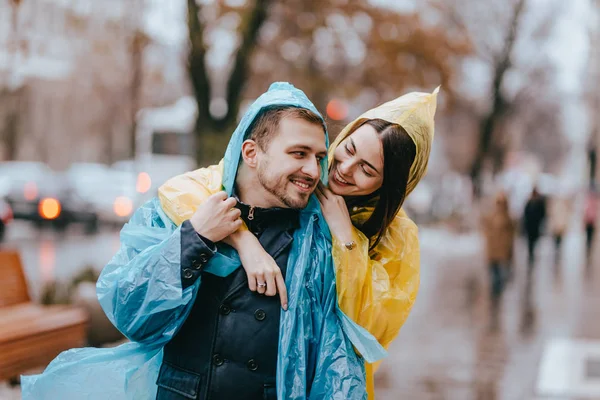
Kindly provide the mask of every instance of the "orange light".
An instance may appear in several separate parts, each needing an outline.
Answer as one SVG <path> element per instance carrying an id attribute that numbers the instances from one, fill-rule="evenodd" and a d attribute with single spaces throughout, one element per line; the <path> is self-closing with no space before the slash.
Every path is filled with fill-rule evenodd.
<path id="1" fill-rule="evenodd" d="M 38 191 L 37 186 L 34 182 L 27 182 L 24 186 L 24 198 L 29 201 L 32 201 L 36 199 L 38 195 Z"/>
<path id="2" fill-rule="evenodd" d="M 333 99 L 327 104 L 326 111 L 327 115 L 332 119 L 338 121 L 342 120 L 346 118 L 348 113 L 348 108 L 345 102 L 341 100 Z"/>
<path id="3" fill-rule="evenodd" d="M 151 179 L 148 173 L 144 172 L 140 172 L 138 175 L 137 179 L 136 188 L 137 192 L 141 193 L 145 193 L 150 190 L 151 186 Z"/>
<path id="4" fill-rule="evenodd" d="M 60 203 L 57 199 L 51 198 L 45 198 L 40 201 L 38 209 L 40 216 L 45 219 L 51 220 L 56 219 L 60 215 L 61 211 L 61 207 Z"/>
<path id="5" fill-rule="evenodd" d="M 131 214 L 133 210 L 133 206 L 132 202 L 128 197 L 120 196 L 115 199 L 113 206 L 113 210 L 117 216 L 122 217 L 126 217 Z"/>

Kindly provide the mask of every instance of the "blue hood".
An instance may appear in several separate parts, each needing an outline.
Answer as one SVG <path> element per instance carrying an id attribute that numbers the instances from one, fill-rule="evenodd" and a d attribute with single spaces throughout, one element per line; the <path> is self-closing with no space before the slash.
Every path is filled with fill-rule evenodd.
<path id="1" fill-rule="evenodd" d="M 256 118 L 264 111 L 272 107 L 281 106 L 290 106 L 307 109 L 319 116 L 325 126 L 325 123 L 322 116 L 313 104 L 302 91 L 296 88 L 291 84 L 283 82 L 275 82 L 269 88 L 269 90 L 256 99 L 245 113 L 237 128 L 232 135 L 225 154 L 224 161 L 223 185 L 227 194 L 232 195 L 237 169 L 240 162 L 242 144 L 248 137 L 250 132 L 249 129 Z M 321 179 L 326 185 L 328 176 L 327 169 L 327 159 L 321 160 Z M 329 148 L 329 140 L 327 132 L 325 132 L 326 147 Z"/>

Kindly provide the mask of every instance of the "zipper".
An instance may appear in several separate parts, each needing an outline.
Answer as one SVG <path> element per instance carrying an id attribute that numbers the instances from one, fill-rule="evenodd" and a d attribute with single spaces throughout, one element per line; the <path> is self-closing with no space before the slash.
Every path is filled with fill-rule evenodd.
<path id="1" fill-rule="evenodd" d="M 254 206 L 251 206 L 249 212 L 248 216 L 248 220 L 254 220 Z"/>

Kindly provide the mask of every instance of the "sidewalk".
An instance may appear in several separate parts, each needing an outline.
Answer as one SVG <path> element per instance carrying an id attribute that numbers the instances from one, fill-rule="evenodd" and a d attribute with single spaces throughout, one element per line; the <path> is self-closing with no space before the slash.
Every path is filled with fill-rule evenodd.
<path id="1" fill-rule="evenodd" d="M 397 399 L 482 400 L 600 399 L 600 317 L 600 271 L 593 266 L 587 267 L 583 255 L 583 235 L 572 234 L 565 238 L 562 260 L 554 264 L 554 250 L 548 237 L 540 242 L 536 266 L 528 283 L 526 271 L 526 247 L 523 241 L 518 242 L 514 279 L 508 287 L 498 312 L 493 314 L 488 297 L 487 276 L 481 239 L 476 233 L 461 235 L 442 230 L 421 229 L 422 267 L 421 290 L 413 312 L 376 376 L 377 400 Z M 559 382 L 556 377 L 568 377 Z"/>

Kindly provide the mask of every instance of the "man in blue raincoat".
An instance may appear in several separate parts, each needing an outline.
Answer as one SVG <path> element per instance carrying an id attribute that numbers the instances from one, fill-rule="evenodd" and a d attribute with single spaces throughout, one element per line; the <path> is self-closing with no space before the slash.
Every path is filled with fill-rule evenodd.
<path id="1" fill-rule="evenodd" d="M 294 232 L 299 226 L 300 209 L 305 208 L 320 178 L 320 161 L 326 157 L 325 128 L 320 117 L 307 109 L 290 106 L 274 106 L 260 112 L 251 125 L 247 140 L 243 142 L 233 193 L 239 200 L 222 192 L 213 195 L 200 205 L 190 219 L 183 221 L 180 232 L 181 242 L 180 270 L 183 291 L 201 278 L 201 285 L 191 310 L 182 326 L 164 348 L 163 361 L 157 382 L 158 387 L 157 400 L 210 399 L 276 399 L 276 378 L 279 326 L 281 308 L 277 299 L 249 290 L 247 283 L 248 279 L 243 268 L 239 268 L 227 276 L 222 277 L 203 271 L 217 252 L 216 244 L 239 229 L 242 219 L 274 259 L 285 277 Z M 171 179 L 167 185 L 176 199 L 194 192 L 194 177 L 201 174 L 191 173 Z M 159 313 L 147 320 L 144 326 L 127 332 L 129 337 L 138 341 L 144 341 L 147 335 L 163 324 L 164 316 Z M 262 277 L 256 283 L 263 293 L 276 285 L 275 280 Z M 126 314 L 124 320 L 115 318 L 119 326 L 128 326 Z M 138 286 L 131 290 L 145 292 L 149 289 Z"/>
<path id="2" fill-rule="evenodd" d="M 326 180 L 326 152 L 328 141 L 322 118 L 303 92 L 286 83 L 276 83 L 252 104 L 232 136 L 224 159 L 223 182 L 224 194 L 215 195 L 189 220 L 177 227 L 167 216 L 156 198 L 139 208 L 121 233 L 121 249 L 104 269 L 97 285 L 99 300 L 109 319 L 132 341 L 115 349 L 76 349 L 63 353 L 53 361 L 42 375 L 23 378 L 23 398 L 153 399 L 264 399 L 366 399 L 364 364 L 353 348 L 368 358 L 371 337 L 347 319 L 337 308 L 334 270 L 332 264 L 329 232 L 312 191 L 320 178 Z M 278 299 L 250 292 L 237 252 L 219 241 L 238 227 L 240 215 L 284 272 L 289 301 L 288 310 L 281 312 Z M 233 195 L 238 196 L 238 203 L 228 198 Z"/>

